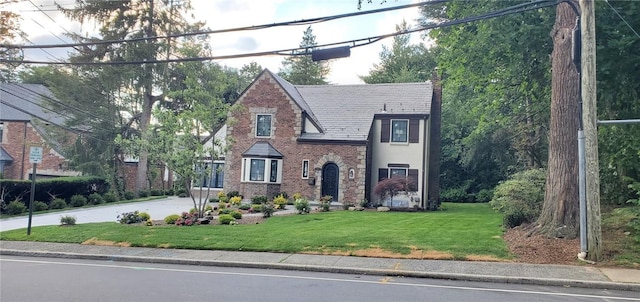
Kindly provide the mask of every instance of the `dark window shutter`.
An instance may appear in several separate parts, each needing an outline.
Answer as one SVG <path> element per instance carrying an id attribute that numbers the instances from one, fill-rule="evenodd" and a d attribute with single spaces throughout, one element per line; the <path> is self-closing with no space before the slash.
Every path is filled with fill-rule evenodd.
<path id="1" fill-rule="evenodd" d="M 383 143 L 388 143 L 390 140 L 390 119 L 382 119 L 381 122 L 381 138 L 380 142 Z"/>
<path id="2" fill-rule="evenodd" d="M 418 189 L 418 176 L 419 170 L 417 169 L 408 169 L 408 182 L 409 190 L 412 191 L 417 191 Z"/>
<path id="3" fill-rule="evenodd" d="M 379 168 L 378 179 L 378 181 L 381 181 L 388 178 L 388 169 L 384 168 Z"/>
<path id="4" fill-rule="evenodd" d="M 416 119 L 411 119 L 409 122 L 409 143 L 418 143 L 419 141 L 419 128 L 420 120 Z"/>

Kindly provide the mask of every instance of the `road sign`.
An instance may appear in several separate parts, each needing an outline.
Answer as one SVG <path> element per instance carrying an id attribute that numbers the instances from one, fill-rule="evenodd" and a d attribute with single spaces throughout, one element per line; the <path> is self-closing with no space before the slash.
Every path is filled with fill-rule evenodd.
<path id="1" fill-rule="evenodd" d="M 34 164 L 38 164 L 42 162 L 42 158 L 43 148 L 41 147 L 30 147 L 29 160 L 30 163 Z"/>

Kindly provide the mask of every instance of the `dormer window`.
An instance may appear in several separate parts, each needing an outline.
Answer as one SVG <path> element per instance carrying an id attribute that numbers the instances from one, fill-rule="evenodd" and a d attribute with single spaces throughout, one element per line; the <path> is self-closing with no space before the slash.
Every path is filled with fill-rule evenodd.
<path id="1" fill-rule="evenodd" d="M 256 117 L 256 137 L 271 137 L 272 119 L 272 115 L 270 114 L 257 114 Z"/>
<path id="2" fill-rule="evenodd" d="M 408 140 L 408 120 L 391 120 L 391 142 L 402 143 L 406 143 Z"/>

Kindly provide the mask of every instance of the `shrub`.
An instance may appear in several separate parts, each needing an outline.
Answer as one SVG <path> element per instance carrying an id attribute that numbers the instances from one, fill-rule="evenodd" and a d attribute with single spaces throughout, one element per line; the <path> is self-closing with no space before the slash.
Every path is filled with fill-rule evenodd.
<path id="1" fill-rule="evenodd" d="M 39 201 L 35 201 L 34 206 L 34 210 L 37 211 L 45 211 L 49 209 L 49 206 L 44 202 Z"/>
<path id="2" fill-rule="evenodd" d="M 298 214 L 302 214 L 309 213 L 311 209 L 310 210 L 310 205 L 308 200 L 307 199 L 299 198 L 300 199 L 296 199 L 294 203 L 294 206 L 298 212 Z"/>
<path id="3" fill-rule="evenodd" d="M 183 212 L 179 218 L 175 221 L 175 225 L 184 226 L 191 226 L 197 224 L 198 224 L 198 218 L 197 213 L 191 213 Z"/>
<path id="4" fill-rule="evenodd" d="M 12 215 L 16 215 L 24 213 L 27 209 L 26 205 L 22 202 L 18 200 L 15 200 L 11 202 L 6 206 L 6 210 L 7 214 Z"/>
<path id="5" fill-rule="evenodd" d="M 251 202 L 254 204 L 262 204 L 267 202 L 268 200 L 267 196 L 263 195 L 257 195 L 252 197 Z"/>
<path id="6" fill-rule="evenodd" d="M 181 216 L 177 214 L 172 214 L 170 215 L 169 215 L 164 218 L 164 222 L 168 224 L 175 224 L 175 223 Z"/>
<path id="7" fill-rule="evenodd" d="M 238 191 L 230 191 L 230 192 L 226 194 L 226 196 L 229 200 L 230 199 L 233 197 L 234 197 L 238 196 L 242 198 L 242 197 L 239 193 Z"/>
<path id="8" fill-rule="evenodd" d="M 88 196 L 88 203 L 94 205 L 100 204 L 104 203 L 104 197 L 97 193 L 93 193 Z"/>
<path id="9" fill-rule="evenodd" d="M 209 204 L 210 205 L 206 205 L 204 209 L 205 212 L 210 211 L 214 210 L 213 209 L 213 206 Z"/>
<path id="10" fill-rule="evenodd" d="M 66 216 L 61 216 L 60 220 L 60 224 L 63 225 L 75 225 L 76 223 L 76 218 L 75 216 L 65 215 Z"/>
<path id="11" fill-rule="evenodd" d="M 251 207 L 251 205 L 247 204 L 240 204 L 238 208 L 241 210 L 249 210 Z"/>
<path id="12" fill-rule="evenodd" d="M 149 214 L 146 212 L 141 212 L 137 214 L 142 218 L 142 220 L 146 221 L 151 219 L 150 214 Z"/>
<path id="13" fill-rule="evenodd" d="M 218 215 L 227 214 L 229 214 L 234 211 L 230 208 L 222 208 L 218 211 Z"/>
<path id="14" fill-rule="evenodd" d="M 169 196 L 173 196 L 175 193 L 176 192 L 172 189 L 169 189 L 165 190 L 165 195 Z"/>
<path id="15" fill-rule="evenodd" d="M 163 194 L 162 190 L 157 189 L 153 189 L 150 191 L 150 195 L 153 196 L 162 196 Z"/>
<path id="16" fill-rule="evenodd" d="M 322 212 L 326 212 L 330 211 L 330 207 L 331 201 L 333 197 L 329 195 L 325 195 L 320 198 L 321 208 Z"/>
<path id="17" fill-rule="evenodd" d="M 151 194 L 150 193 L 148 190 L 140 190 L 138 195 L 142 198 L 147 197 Z"/>
<path id="18" fill-rule="evenodd" d="M 289 197 L 288 193 L 284 192 L 280 192 L 274 196 L 277 196 L 275 197 L 281 196 L 285 198 L 285 199 L 289 199 Z"/>
<path id="19" fill-rule="evenodd" d="M 188 194 L 186 192 L 182 192 L 178 194 L 178 197 L 183 198 L 188 197 Z"/>
<path id="20" fill-rule="evenodd" d="M 294 193 L 292 197 L 294 201 L 295 200 L 302 199 L 303 197 L 301 193 L 297 192 L 298 193 Z"/>
<path id="21" fill-rule="evenodd" d="M 266 203 L 262 205 L 262 208 L 263 218 L 268 218 L 272 216 L 275 211 L 275 207 L 274 207 L 273 203 Z"/>
<path id="22" fill-rule="evenodd" d="M 218 204 L 218 208 L 221 209 L 227 208 L 227 204 L 224 202 L 219 202 Z"/>
<path id="23" fill-rule="evenodd" d="M 223 197 L 227 197 L 227 195 L 224 191 L 220 191 L 217 193 L 217 197 L 219 198 Z"/>
<path id="24" fill-rule="evenodd" d="M 228 214 L 223 214 L 218 217 L 219 224 L 224 225 L 228 225 L 235 221 L 235 219 L 232 215 Z"/>
<path id="25" fill-rule="evenodd" d="M 73 195 L 70 199 L 70 205 L 74 207 L 81 207 L 86 205 L 87 203 L 87 199 L 85 196 L 81 195 Z"/>
<path id="26" fill-rule="evenodd" d="M 544 198 L 545 181 L 546 175 L 544 170 L 539 169 L 520 172 L 515 174 L 508 180 L 496 186 L 492 200 L 489 203 L 493 209 L 503 213 L 503 222 L 506 227 L 514 227 L 524 223 L 532 222 L 539 216 L 542 206 Z"/>
<path id="27" fill-rule="evenodd" d="M 128 212 L 120 214 L 117 217 L 118 222 L 122 224 L 128 224 L 139 223 L 144 221 L 147 220 L 143 218 L 138 211 L 133 211 L 135 212 Z"/>
<path id="28" fill-rule="evenodd" d="M 128 191 L 124 192 L 124 199 L 127 200 L 131 200 L 135 198 L 135 193 L 131 191 Z"/>
<path id="29" fill-rule="evenodd" d="M 63 209 L 67 207 L 67 204 L 65 200 L 60 198 L 56 198 L 51 202 L 50 207 L 50 209 Z"/>
<path id="30" fill-rule="evenodd" d="M 112 192 L 108 192 L 103 195 L 103 199 L 106 203 L 110 203 L 118 201 L 116 194 Z"/>
<path id="31" fill-rule="evenodd" d="M 493 197 L 493 190 L 486 189 L 482 189 L 475 195 L 476 201 L 477 202 L 485 203 L 491 201 L 491 200 Z"/>
<path id="32" fill-rule="evenodd" d="M 219 201 L 219 199 L 215 197 L 210 197 L 209 200 L 210 203 L 218 203 Z"/>
<path id="33" fill-rule="evenodd" d="M 286 197 L 285 198 L 282 194 L 274 198 L 273 202 L 277 210 L 278 209 L 284 209 L 288 201 Z"/>
<path id="34" fill-rule="evenodd" d="M 253 204 L 255 205 L 251 205 L 251 212 L 253 212 L 258 213 L 262 211 L 262 205 L 260 204 Z"/>
<path id="35" fill-rule="evenodd" d="M 234 196 L 229 199 L 230 204 L 235 205 L 239 205 L 241 203 L 242 199 L 242 197 L 238 196 Z"/>
<path id="36" fill-rule="evenodd" d="M 238 219 L 242 219 L 242 213 L 236 210 L 232 211 L 231 212 L 230 214 L 233 218 Z"/>

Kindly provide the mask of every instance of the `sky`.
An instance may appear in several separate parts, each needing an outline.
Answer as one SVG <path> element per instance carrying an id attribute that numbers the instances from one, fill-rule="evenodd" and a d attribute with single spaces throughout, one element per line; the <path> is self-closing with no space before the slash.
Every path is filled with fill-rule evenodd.
<path id="1" fill-rule="evenodd" d="M 210 29 L 223 29 L 275 23 L 357 12 L 357 0 L 191 0 L 195 20 L 204 21 Z M 81 24 L 69 21 L 65 16 L 55 10 L 54 2 L 66 7 L 72 7 L 75 0 L 27 0 L 9 5 L 0 5 L 0 9 L 14 11 L 22 16 L 21 29 L 28 35 L 28 40 L 35 44 L 59 44 L 70 41 L 62 34 L 66 32 L 95 33 L 96 27 L 92 24 Z M 364 38 L 395 32 L 395 26 L 404 20 L 413 25 L 419 14 L 417 7 L 347 18 L 320 23 L 311 26 L 318 45 Z M 210 35 L 214 55 L 228 55 L 297 48 L 308 25 L 298 25 L 257 30 Z M 359 76 L 368 74 L 378 61 L 382 45 L 391 45 L 392 37 L 379 42 L 351 49 L 351 57 L 333 60 L 330 66 L 332 72 L 327 76 L 330 84 L 355 84 L 362 83 Z M 238 59 L 228 59 L 215 61 L 221 65 L 238 68 L 253 61 L 270 70 L 276 72 L 282 67 L 283 56 L 269 56 Z M 25 51 L 25 60 L 59 60 L 66 57 L 68 49 L 48 49 L 46 53 L 41 50 L 33 50 Z M 373 0 L 371 4 L 364 0 L 362 6 L 363 11 L 409 4 L 420 2 L 416 0 L 399 0 L 389 1 Z M 412 43 L 422 43 L 418 34 L 413 34 Z"/>

